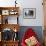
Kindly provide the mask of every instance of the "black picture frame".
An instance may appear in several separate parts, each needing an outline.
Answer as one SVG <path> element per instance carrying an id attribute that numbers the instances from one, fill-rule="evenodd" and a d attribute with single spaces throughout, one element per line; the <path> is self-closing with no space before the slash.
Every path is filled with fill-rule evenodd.
<path id="1" fill-rule="evenodd" d="M 24 8 L 23 11 L 23 15 L 24 19 L 35 19 L 36 17 L 36 8 Z"/>

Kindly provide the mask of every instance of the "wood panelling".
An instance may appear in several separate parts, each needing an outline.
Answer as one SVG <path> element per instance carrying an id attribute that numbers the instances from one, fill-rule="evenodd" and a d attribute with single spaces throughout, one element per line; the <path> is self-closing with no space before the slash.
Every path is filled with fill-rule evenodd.
<path id="1" fill-rule="evenodd" d="M 46 46 L 46 0 L 43 0 L 43 4 L 44 12 L 44 38 L 45 46 Z"/>
<path id="2" fill-rule="evenodd" d="M 46 0 L 43 1 L 43 2 L 44 14 L 44 25 L 46 28 Z"/>

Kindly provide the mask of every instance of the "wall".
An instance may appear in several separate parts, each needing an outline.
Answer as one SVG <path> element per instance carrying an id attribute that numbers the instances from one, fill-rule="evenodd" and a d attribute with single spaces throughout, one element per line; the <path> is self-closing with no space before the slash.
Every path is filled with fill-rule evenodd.
<path id="1" fill-rule="evenodd" d="M 18 2 L 17 6 L 20 6 L 20 11 L 19 24 L 22 26 L 43 26 L 44 22 L 43 24 L 43 11 L 42 0 L 20 0 L 22 1 L 18 0 L 17 0 L 17 4 Z M 24 19 L 23 16 L 23 8 L 36 8 L 36 19 Z M 5 7 L 8 6 L 8 7 L 11 6 L 15 6 L 15 5 L 14 1 L 16 0 L 8 0 L 10 1 L 6 0 L 0 0 L 0 6 L 4 7 L 5 5 Z"/>
<path id="2" fill-rule="evenodd" d="M 22 1 L 24 0 L 20 1 L 17 2 L 20 2 L 21 6 L 21 8 L 19 9 L 21 9 L 20 22 L 22 26 L 43 26 L 43 11 L 42 0 L 28 0 L 30 1 L 26 0 Z M 36 8 L 36 19 L 24 19 L 23 16 L 23 8 Z"/>
<path id="3" fill-rule="evenodd" d="M 3 7 L 7 7 L 14 6 L 15 3 L 13 2 L 16 0 L 0 0 L 0 6 Z"/>

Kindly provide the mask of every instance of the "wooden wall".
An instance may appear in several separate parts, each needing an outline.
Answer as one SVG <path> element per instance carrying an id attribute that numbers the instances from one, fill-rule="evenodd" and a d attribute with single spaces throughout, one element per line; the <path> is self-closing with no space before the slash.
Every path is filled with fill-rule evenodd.
<path id="1" fill-rule="evenodd" d="M 44 12 L 44 38 L 45 46 L 46 46 L 46 0 L 43 0 L 43 4 Z"/>
<path id="2" fill-rule="evenodd" d="M 46 0 L 43 1 L 44 11 L 44 25 L 46 28 Z"/>

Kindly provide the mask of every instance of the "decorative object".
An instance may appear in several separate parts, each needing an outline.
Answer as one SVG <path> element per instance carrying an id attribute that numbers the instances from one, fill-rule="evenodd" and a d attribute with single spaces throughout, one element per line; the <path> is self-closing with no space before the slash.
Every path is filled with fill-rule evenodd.
<path id="1" fill-rule="evenodd" d="M 13 40 L 16 41 L 14 40 L 18 40 L 18 32 L 14 32 Z"/>
<path id="2" fill-rule="evenodd" d="M 2 15 L 9 15 L 9 10 L 2 10 Z"/>
<path id="3" fill-rule="evenodd" d="M 16 15 L 18 12 L 14 10 L 10 10 L 9 14 L 12 15 Z"/>
<path id="4" fill-rule="evenodd" d="M 24 18 L 35 19 L 36 17 L 36 8 L 24 8 L 23 11 Z"/>
<path id="5" fill-rule="evenodd" d="M 10 28 L 6 28 L 3 30 L 2 39 L 3 40 L 5 41 L 12 40 L 12 34 L 13 34 L 11 29 Z"/>
<path id="6" fill-rule="evenodd" d="M 17 3 L 16 1 L 18 0 L 15 0 L 15 8 Z"/>

